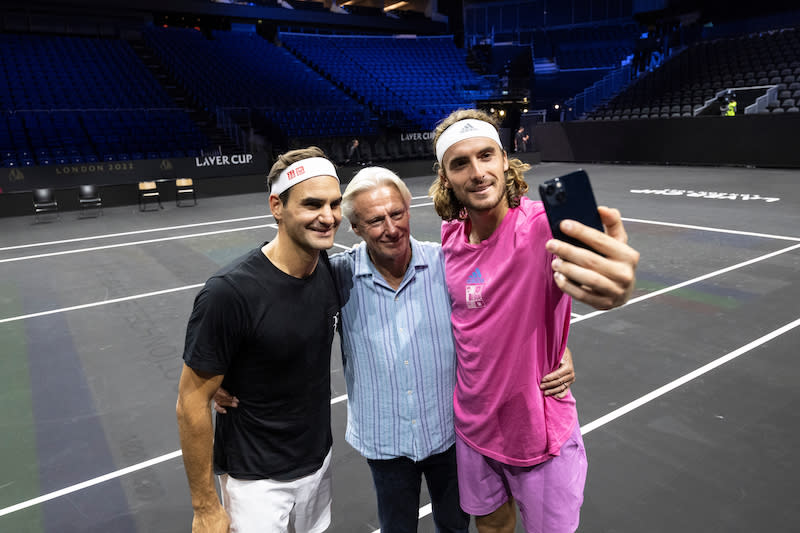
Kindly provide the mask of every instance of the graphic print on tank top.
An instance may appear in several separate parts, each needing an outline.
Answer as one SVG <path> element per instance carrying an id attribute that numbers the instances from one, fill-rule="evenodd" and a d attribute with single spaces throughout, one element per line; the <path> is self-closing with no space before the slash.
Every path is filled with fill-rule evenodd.
<path id="1" fill-rule="evenodd" d="M 485 284 L 479 268 L 476 268 L 474 272 L 467 278 L 466 289 L 466 304 L 469 309 L 483 308 L 485 304 L 483 297 L 483 291 Z"/>

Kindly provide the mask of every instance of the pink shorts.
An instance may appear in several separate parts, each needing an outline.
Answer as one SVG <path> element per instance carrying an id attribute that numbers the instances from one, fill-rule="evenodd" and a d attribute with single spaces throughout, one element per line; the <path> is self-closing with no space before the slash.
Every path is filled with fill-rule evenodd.
<path id="1" fill-rule="evenodd" d="M 539 532 L 555 533 L 574 532 L 578 526 L 587 469 L 587 459 L 579 426 L 577 423 L 571 436 L 562 446 L 559 455 L 540 464 L 530 467 L 511 466 L 487 457 L 474 450 L 457 435 L 456 440 L 457 466 L 461 508 L 467 513 L 478 516 L 490 514 L 512 497 L 518 505 L 525 530 L 530 533 Z"/>

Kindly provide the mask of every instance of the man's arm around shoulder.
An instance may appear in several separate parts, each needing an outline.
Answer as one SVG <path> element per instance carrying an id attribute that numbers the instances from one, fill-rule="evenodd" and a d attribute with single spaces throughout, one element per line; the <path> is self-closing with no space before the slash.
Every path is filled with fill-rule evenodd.
<path id="1" fill-rule="evenodd" d="M 230 521 L 218 498 L 215 488 L 213 469 L 213 426 L 211 417 L 210 402 L 215 392 L 220 386 L 224 376 L 209 374 L 195 370 L 184 364 L 180 380 L 176 412 L 184 465 L 188 480 L 194 513 L 192 533 L 228 533 Z"/>

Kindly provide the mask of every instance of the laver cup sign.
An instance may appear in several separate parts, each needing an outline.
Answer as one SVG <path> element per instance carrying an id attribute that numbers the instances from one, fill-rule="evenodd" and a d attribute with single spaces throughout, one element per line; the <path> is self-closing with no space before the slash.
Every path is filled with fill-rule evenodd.
<path id="1" fill-rule="evenodd" d="M 196 167 L 215 166 L 240 165 L 246 165 L 251 163 L 254 157 L 253 154 L 235 154 L 231 155 L 220 155 L 195 157 Z"/>
<path id="2" fill-rule="evenodd" d="M 0 169 L 0 190 L 7 192 L 29 191 L 33 189 L 45 187 L 66 188 L 76 187 L 83 184 L 112 185 L 137 182 L 147 180 L 169 180 L 183 177 L 196 179 L 248 175 L 264 175 L 268 169 L 269 162 L 266 153 L 261 152 L 254 154 L 237 154 L 168 159 L 157 159 L 88 163 L 4 169 Z"/>

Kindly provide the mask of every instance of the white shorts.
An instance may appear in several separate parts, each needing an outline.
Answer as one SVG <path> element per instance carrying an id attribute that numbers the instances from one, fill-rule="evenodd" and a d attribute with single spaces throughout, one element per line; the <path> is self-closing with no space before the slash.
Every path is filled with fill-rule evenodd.
<path id="1" fill-rule="evenodd" d="M 278 481 L 270 479 L 256 480 L 244 480 L 236 479 L 226 474 L 219 476 L 223 505 L 231 519 L 230 533 L 322 533 L 329 527 L 331 519 L 331 483 L 330 466 L 331 452 L 329 451 L 320 469 L 310 475 L 291 481 Z"/>

